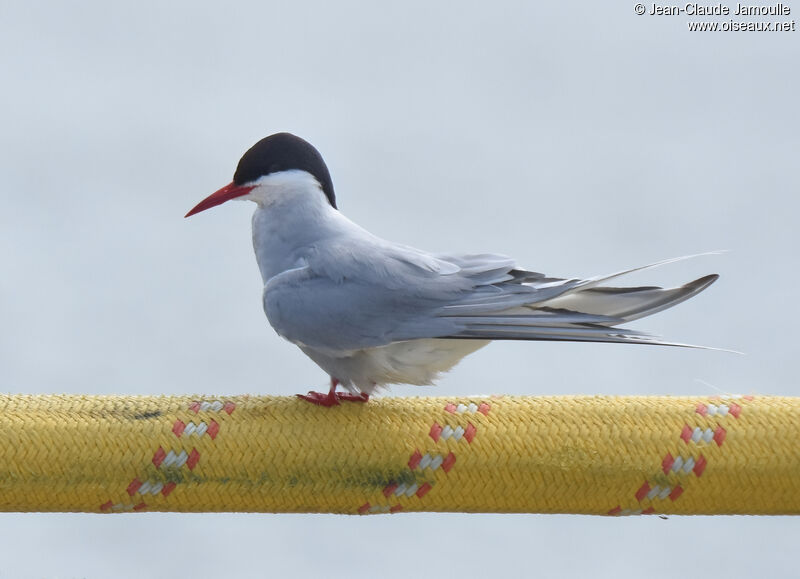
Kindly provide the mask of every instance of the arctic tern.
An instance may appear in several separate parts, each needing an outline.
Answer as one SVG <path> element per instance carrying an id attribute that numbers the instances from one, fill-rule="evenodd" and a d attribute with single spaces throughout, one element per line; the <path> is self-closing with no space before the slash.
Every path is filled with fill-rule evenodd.
<path id="1" fill-rule="evenodd" d="M 331 177 L 322 156 L 310 143 L 289 133 L 278 133 L 260 140 L 242 156 L 231 183 L 212 194 L 187 213 L 187 217 L 233 199 L 250 200 L 257 204 L 252 220 L 253 244 L 264 285 L 263 306 L 268 320 L 278 334 L 294 344 L 331 376 L 329 393 L 310 392 L 299 397 L 322 406 L 336 406 L 341 400 L 366 401 L 375 390 L 388 384 L 430 384 L 464 358 L 494 340 L 530 340 L 625 343 L 684 346 L 616 326 L 664 310 L 700 293 L 718 278 L 714 273 L 675 288 L 645 287 L 609 287 L 603 284 L 625 274 L 685 258 L 677 258 L 604 276 L 581 279 L 556 278 L 517 267 L 513 259 L 497 254 L 435 254 L 381 239 L 349 220 L 338 210 Z M 339 384 L 349 392 L 336 392 Z"/>

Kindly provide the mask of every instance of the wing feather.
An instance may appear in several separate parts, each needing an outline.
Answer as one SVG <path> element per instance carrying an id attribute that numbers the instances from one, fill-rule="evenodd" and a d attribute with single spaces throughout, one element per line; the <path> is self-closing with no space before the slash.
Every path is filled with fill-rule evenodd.
<path id="1" fill-rule="evenodd" d="M 556 278 L 515 267 L 513 259 L 497 254 L 430 254 L 405 246 L 392 244 L 364 232 L 361 237 L 333 240 L 305 255 L 303 268 L 272 278 L 265 287 L 264 306 L 271 323 L 280 334 L 294 342 L 327 351 L 355 350 L 420 338 L 454 338 L 484 340 L 558 340 L 683 345 L 662 342 L 642 333 L 614 326 L 666 309 L 699 293 L 718 278 L 712 274 L 676 288 L 642 287 L 607 287 L 602 284 L 626 274 L 682 260 L 692 256 L 671 259 L 606 275 L 583 279 Z"/>

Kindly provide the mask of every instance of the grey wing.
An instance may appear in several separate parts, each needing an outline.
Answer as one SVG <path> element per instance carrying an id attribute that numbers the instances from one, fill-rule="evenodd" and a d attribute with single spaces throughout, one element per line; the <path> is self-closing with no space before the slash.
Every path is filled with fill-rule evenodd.
<path id="1" fill-rule="evenodd" d="M 397 341 L 428 337 L 441 337 L 464 329 L 457 321 L 437 314 L 445 305 L 459 302 L 484 287 L 512 279 L 513 261 L 504 256 L 436 256 L 408 247 L 370 238 L 363 240 L 350 238 L 343 243 L 328 243 L 307 256 L 305 265 L 279 274 L 268 281 L 264 289 L 263 301 L 265 312 L 272 326 L 280 335 L 297 344 L 328 352 L 350 351 L 384 345 Z"/>
<path id="2" fill-rule="evenodd" d="M 491 340 L 554 340 L 666 344 L 641 333 L 615 326 L 672 306 L 700 292 L 718 277 L 711 275 L 677 288 L 665 289 L 654 287 L 613 288 L 601 286 L 604 282 L 642 268 L 586 279 L 563 279 L 517 268 L 511 259 L 498 255 L 431 255 L 401 246 L 391 246 L 379 253 L 339 251 L 324 256 L 322 269 L 312 264 L 276 276 L 265 286 L 264 307 L 270 322 L 279 334 L 296 343 L 324 351 L 338 352 L 385 345 L 392 342 L 422 338 L 453 338 Z M 336 270 L 336 278 L 328 273 Z"/>
<path id="3" fill-rule="evenodd" d="M 264 310 L 271 324 L 278 334 L 296 344 L 332 354 L 385 345 L 403 339 L 412 339 L 418 336 L 399 337 L 399 328 L 427 318 L 424 334 L 444 335 L 456 328 L 450 321 L 443 318 L 438 322 L 433 316 L 434 311 L 447 302 L 446 298 L 421 295 L 419 291 L 408 291 L 398 287 L 388 287 L 380 282 L 347 277 L 337 280 L 315 273 L 310 267 L 303 267 L 277 275 L 266 284 L 263 297 Z"/>
<path id="4" fill-rule="evenodd" d="M 326 352 L 350 351 L 389 344 L 400 339 L 397 334 L 399 328 L 416 320 L 432 317 L 436 309 L 457 299 L 476 285 L 466 276 L 460 274 L 460 266 L 430 254 L 408 247 L 384 241 L 355 226 L 349 235 L 330 239 L 313 247 L 301 257 L 301 266 L 275 276 L 265 284 L 263 299 L 264 309 L 272 326 L 279 334 L 292 342 Z M 449 321 L 431 319 L 424 331 L 438 335 L 446 334 L 455 328 Z"/>
<path id="5" fill-rule="evenodd" d="M 685 346 L 680 344 L 658 340 L 644 333 L 617 326 L 674 306 L 704 290 L 719 277 L 714 273 L 675 288 L 645 287 L 608 287 L 600 284 L 626 274 L 683 259 L 676 258 L 608 275 L 585 279 L 565 279 L 548 277 L 540 273 L 514 268 L 501 272 L 496 268 L 498 256 L 464 256 L 467 264 L 478 278 L 504 273 L 502 280 L 475 286 L 471 293 L 436 310 L 436 326 L 444 319 L 456 326 L 456 330 L 444 337 L 465 339 L 575 341 L 633 343 Z M 426 334 L 427 320 L 417 319 L 415 327 L 407 326 L 402 329 L 409 333 Z M 481 270 L 477 262 L 484 258 L 487 268 Z M 460 258 L 451 256 L 458 264 Z"/>

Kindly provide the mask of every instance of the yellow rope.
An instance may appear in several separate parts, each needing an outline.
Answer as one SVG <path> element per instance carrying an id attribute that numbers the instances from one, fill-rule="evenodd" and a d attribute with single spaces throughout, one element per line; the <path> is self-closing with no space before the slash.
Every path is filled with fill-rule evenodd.
<path id="1" fill-rule="evenodd" d="M 0 510 L 111 512 L 140 511 L 225 511 L 367 513 L 431 511 L 627 514 L 800 514 L 800 398 L 764 397 L 613 397 L 591 396 L 452 398 L 386 398 L 325 408 L 287 397 L 224 397 L 40 396 L 0 396 Z"/>

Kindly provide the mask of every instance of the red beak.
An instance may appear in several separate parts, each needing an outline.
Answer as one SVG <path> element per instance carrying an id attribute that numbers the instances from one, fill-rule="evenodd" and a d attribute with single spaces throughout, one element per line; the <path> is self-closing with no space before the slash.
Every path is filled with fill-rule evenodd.
<path id="1" fill-rule="evenodd" d="M 221 204 L 229 200 L 248 194 L 256 186 L 248 186 L 238 185 L 232 182 L 210 195 L 199 203 L 184 216 L 188 217 L 205 210 Z"/>

